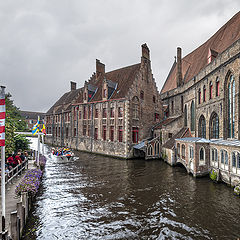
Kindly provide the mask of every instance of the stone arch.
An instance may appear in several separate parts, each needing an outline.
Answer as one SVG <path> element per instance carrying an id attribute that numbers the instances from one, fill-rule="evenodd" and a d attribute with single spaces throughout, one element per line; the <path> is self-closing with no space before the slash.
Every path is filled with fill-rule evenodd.
<path id="1" fill-rule="evenodd" d="M 205 138 L 206 138 L 206 120 L 204 116 L 205 115 L 201 115 L 199 119 L 198 128 L 198 137 Z"/>
<path id="2" fill-rule="evenodd" d="M 209 138 L 212 139 L 218 139 L 219 137 L 219 118 L 217 113 L 216 112 L 212 112 L 212 113 L 210 117 L 209 126 Z"/>

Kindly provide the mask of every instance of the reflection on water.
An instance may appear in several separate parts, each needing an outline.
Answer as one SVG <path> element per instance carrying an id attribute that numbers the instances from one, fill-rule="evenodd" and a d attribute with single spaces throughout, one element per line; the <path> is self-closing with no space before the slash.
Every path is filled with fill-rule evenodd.
<path id="1" fill-rule="evenodd" d="M 37 239 L 41 240 L 62 239 L 181 239 L 235 239 L 240 236 L 240 219 L 239 215 L 240 205 L 240 199 L 234 196 L 232 189 L 223 184 L 215 184 L 207 178 L 195 179 L 186 173 L 184 169 L 179 167 L 173 168 L 160 161 L 128 160 L 121 160 L 84 153 L 76 153 L 80 159 L 72 161 L 65 161 L 52 157 L 48 151 L 49 156 L 43 181 L 42 191 L 37 198 L 33 212 L 33 216 L 29 225 L 30 230 L 26 233 L 24 239 Z"/>

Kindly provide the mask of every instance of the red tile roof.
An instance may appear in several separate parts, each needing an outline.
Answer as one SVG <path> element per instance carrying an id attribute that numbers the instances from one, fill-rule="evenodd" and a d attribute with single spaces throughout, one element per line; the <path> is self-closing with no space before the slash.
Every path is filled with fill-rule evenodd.
<path id="1" fill-rule="evenodd" d="M 199 71 L 208 65 L 207 59 L 208 57 L 209 49 L 216 51 L 217 53 L 221 53 L 225 50 L 235 42 L 240 39 L 240 11 L 235 15 L 223 26 L 209 39 L 203 44 L 182 59 L 182 73 L 185 84 L 200 72 Z M 176 72 L 177 68 L 175 63 L 169 74 L 161 91 L 163 93 L 171 90 L 177 88 Z"/>

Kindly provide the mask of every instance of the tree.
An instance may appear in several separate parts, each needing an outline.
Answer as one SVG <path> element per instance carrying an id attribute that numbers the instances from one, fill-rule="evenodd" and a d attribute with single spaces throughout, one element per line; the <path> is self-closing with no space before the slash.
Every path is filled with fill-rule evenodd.
<path id="1" fill-rule="evenodd" d="M 5 98 L 6 106 L 6 114 L 5 131 L 6 135 L 5 138 L 6 144 L 5 142 L 6 148 L 5 147 L 6 154 L 10 154 L 15 151 L 18 150 L 18 145 L 24 146 L 23 150 L 28 148 L 29 144 L 29 141 L 24 137 L 18 137 L 15 133 L 15 131 L 25 131 L 26 129 L 26 123 L 22 117 L 21 117 L 19 108 L 16 107 L 11 99 L 11 95 L 8 93 Z"/>

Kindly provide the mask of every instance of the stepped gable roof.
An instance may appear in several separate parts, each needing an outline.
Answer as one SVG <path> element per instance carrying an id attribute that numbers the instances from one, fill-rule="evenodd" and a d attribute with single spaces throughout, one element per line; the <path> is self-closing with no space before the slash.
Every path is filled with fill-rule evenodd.
<path id="1" fill-rule="evenodd" d="M 184 127 L 169 140 L 164 144 L 163 145 L 162 147 L 165 148 L 169 149 L 173 149 L 173 148 L 175 144 L 175 139 L 190 137 L 192 137 L 191 133 L 189 129 L 189 128 Z"/>
<path id="2" fill-rule="evenodd" d="M 111 99 L 117 99 L 125 97 L 134 80 L 135 80 L 136 75 L 140 69 L 141 64 L 139 63 L 134 65 L 133 65 L 122 68 L 108 72 L 99 76 L 94 85 L 98 88 L 96 93 L 92 99 L 91 98 L 91 102 L 94 101 L 101 101 L 102 99 L 102 92 L 103 82 L 105 78 L 107 81 L 107 83 L 111 85 L 112 88 L 115 84 L 117 87 L 115 91 L 114 91 L 112 97 L 111 95 Z"/>
<path id="3" fill-rule="evenodd" d="M 40 116 L 40 120 L 44 118 L 45 113 L 39 112 L 24 111 L 20 111 L 20 114 L 23 118 L 28 119 L 33 119 L 37 120 L 38 118 L 38 116 Z"/>
<path id="4" fill-rule="evenodd" d="M 207 66 L 208 64 L 207 60 L 208 56 L 209 50 L 210 49 L 218 53 L 221 53 L 229 47 L 235 42 L 240 39 L 240 12 L 238 12 L 209 39 L 203 44 L 183 58 L 182 61 L 182 72 L 183 78 L 185 83 L 189 81 L 200 72 L 200 70 Z M 173 89 L 177 88 L 176 70 L 177 70 L 176 64 L 174 64 L 169 74 L 161 91 L 162 94 Z"/>
<path id="5" fill-rule="evenodd" d="M 75 99 L 76 101 L 78 97 L 79 98 L 82 92 L 83 87 L 78 89 L 74 90 L 68 92 L 64 94 L 63 95 L 47 112 L 46 114 L 48 115 L 53 113 L 54 109 L 58 109 L 56 111 L 56 113 L 60 113 L 61 111 L 64 107 L 65 106 L 69 104 L 72 104 Z"/>

